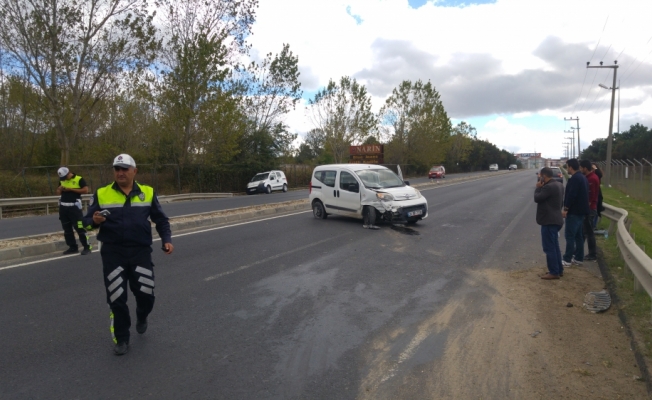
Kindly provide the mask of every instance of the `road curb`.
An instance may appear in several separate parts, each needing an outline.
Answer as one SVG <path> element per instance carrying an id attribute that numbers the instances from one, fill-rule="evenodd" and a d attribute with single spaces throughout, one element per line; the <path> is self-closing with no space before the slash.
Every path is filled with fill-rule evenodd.
<path id="1" fill-rule="evenodd" d="M 264 206 L 254 206 L 196 214 L 170 218 L 171 231 L 185 231 L 254 219 L 268 217 L 272 215 L 288 212 L 310 209 L 309 202 L 305 200 L 277 203 L 274 207 Z M 53 253 L 62 252 L 68 248 L 64 239 L 48 242 L 0 249 L 0 262 L 4 262 Z M 26 239 L 43 239 L 53 235 L 46 234 L 10 239 L 15 241 Z M 96 235 L 91 235 L 88 240 L 91 245 L 97 245 Z M 154 238 L 158 237 L 156 230 L 152 226 L 152 234 Z"/>

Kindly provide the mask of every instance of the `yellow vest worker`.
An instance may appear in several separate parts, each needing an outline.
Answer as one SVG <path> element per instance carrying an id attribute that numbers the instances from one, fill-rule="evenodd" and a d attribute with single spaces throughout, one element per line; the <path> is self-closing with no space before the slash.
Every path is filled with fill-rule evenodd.
<path id="1" fill-rule="evenodd" d="M 152 231 L 150 220 L 155 224 L 166 254 L 171 254 L 173 250 L 169 220 L 163 211 L 152 187 L 135 182 L 136 164 L 132 157 L 126 154 L 121 154 L 114 159 L 114 182 L 98 189 L 91 199 L 87 213 L 82 223 L 87 230 L 99 227 L 98 239 L 102 244 L 100 252 L 102 259 L 107 302 L 111 310 L 110 317 L 111 324 L 110 329 L 115 344 L 114 352 L 117 356 L 128 353 L 129 345 L 131 320 L 127 303 L 128 286 L 136 301 L 136 331 L 142 335 L 148 328 L 147 318 L 153 308 L 155 298 L 154 293 L 154 266 L 151 255 Z"/>
<path id="2" fill-rule="evenodd" d="M 78 232 L 79 240 L 83 247 L 81 254 L 86 255 L 91 253 L 91 248 L 82 220 L 82 208 L 81 195 L 88 193 L 88 187 L 84 179 L 80 176 L 73 173 L 66 167 L 60 167 L 57 172 L 60 179 L 60 185 L 57 189 L 57 194 L 60 194 L 59 207 L 59 216 L 64 232 L 65 241 L 69 248 L 62 253 L 65 255 L 78 253 L 78 246 L 75 239 L 73 229 Z"/>

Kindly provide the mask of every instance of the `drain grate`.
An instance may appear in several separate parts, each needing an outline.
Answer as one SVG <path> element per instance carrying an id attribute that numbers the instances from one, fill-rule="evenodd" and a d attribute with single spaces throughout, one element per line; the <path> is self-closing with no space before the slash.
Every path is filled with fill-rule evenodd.
<path id="1" fill-rule="evenodd" d="M 609 309 L 611 305 L 611 298 L 609 294 L 606 290 L 603 290 L 599 292 L 590 292 L 585 296 L 584 303 L 584 307 L 589 311 L 596 313 L 603 312 Z"/>

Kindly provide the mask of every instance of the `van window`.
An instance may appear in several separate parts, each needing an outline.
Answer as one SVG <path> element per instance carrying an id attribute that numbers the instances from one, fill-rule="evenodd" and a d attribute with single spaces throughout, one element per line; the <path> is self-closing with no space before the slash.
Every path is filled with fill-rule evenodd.
<path id="1" fill-rule="evenodd" d="M 359 191 L 359 185 L 357 181 L 353 175 L 347 172 L 340 172 L 340 188 L 347 191 L 358 193 Z"/>
<path id="2" fill-rule="evenodd" d="M 253 182 L 265 180 L 267 179 L 269 174 L 267 173 L 260 173 L 262 174 L 258 174 L 252 178 L 251 182 Z"/>
<path id="3" fill-rule="evenodd" d="M 336 172 L 337 171 L 317 171 L 314 173 L 314 177 L 319 181 L 326 185 L 326 186 L 333 187 L 335 186 Z"/>
<path id="4" fill-rule="evenodd" d="M 396 187 L 401 187 L 405 186 L 404 182 L 392 171 L 388 169 L 365 169 L 357 172 L 356 173 L 366 187 L 372 189 L 378 189 Z"/>

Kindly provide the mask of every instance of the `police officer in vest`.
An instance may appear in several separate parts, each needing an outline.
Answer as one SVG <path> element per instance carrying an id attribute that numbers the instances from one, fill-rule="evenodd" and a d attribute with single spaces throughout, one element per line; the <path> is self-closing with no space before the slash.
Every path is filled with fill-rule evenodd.
<path id="1" fill-rule="evenodd" d="M 136 331 L 142 335 L 147 329 L 147 318 L 153 308 L 155 298 L 154 293 L 154 272 L 151 258 L 152 232 L 150 220 L 156 225 L 156 229 L 162 241 L 162 249 L 167 255 L 173 252 L 170 224 L 158 201 L 153 188 L 135 181 L 137 170 L 135 160 L 127 154 L 120 154 L 114 160 L 113 164 L 115 181 L 109 185 L 99 188 L 92 197 L 87 214 L 84 218 L 84 225 L 88 230 L 99 227 L 98 240 L 102 244 L 100 251 L 102 259 L 106 296 L 110 309 L 111 331 L 115 345 L 114 352 L 117 356 L 128 353 L 129 345 L 131 320 L 127 303 L 127 287 L 129 287 L 136 301 Z"/>
<path id="2" fill-rule="evenodd" d="M 57 194 L 60 195 L 59 206 L 59 216 L 64 232 L 65 241 L 69 248 L 62 253 L 65 255 L 78 253 L 78 246 L 74 234 L 73 229 L 77 231 L 81 243 L 83 247 L 81 254 L 86 255 L 91 253 L 91 248 L 82 220 L 83 216 L 82 209 L 81 195 L 88 193 L 89 189 L 84 179 L 80 176 L 73 173 L 66 167 L 60 167 L 57 172 L 60 179 L 60 185 L 56 190 Z"/>

